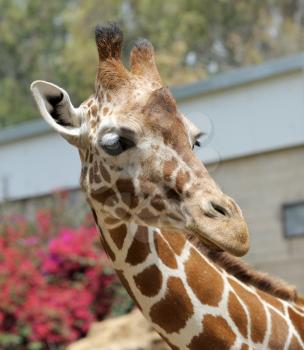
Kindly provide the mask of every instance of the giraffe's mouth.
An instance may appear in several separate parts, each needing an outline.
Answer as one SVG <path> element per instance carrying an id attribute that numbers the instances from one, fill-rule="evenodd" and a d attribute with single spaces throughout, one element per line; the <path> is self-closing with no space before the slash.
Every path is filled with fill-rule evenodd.
<path id="1" fill-rule="evenodd" d="M 200 233 L 193 233 L 193 231 L 186 231 L 188 240 L 196 247 L 200 250 L 201 250 L 202 246 L 214 251 L 224 251 L 224 249 L 223 249 L 214 242 L 209 239 L 208 239 Z"/>
<path id="2" fill-rule="evenodd" d="M 207 225 L 194 223 L 190 224 L 187 228 L 191 235 L 195 237 L 195 241 L 198 243 L 199 242 L 204 245 L 213 250 L 221 251 L 225 251 L 235 256 L 241 256 L 245 255 L 248 251 L 249 247 L 249 235 L 247 226 L 244 220 L 233 220 L 231 219 L 226 222 L 211 221 Z"/>

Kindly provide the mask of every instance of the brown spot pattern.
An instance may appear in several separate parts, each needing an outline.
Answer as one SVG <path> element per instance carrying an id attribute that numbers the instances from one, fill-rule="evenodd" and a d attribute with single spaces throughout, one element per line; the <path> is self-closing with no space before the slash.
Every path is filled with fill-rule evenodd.
<path id="1" fill-rule="evenodd" d="M 161 288 L 162 284 L 162 274 L 158 267 L 154 264 L 135 276 L 134 279 L 136 285 L 143 295 L 150 297 L 154 296 L 158 294 Z"/>
<path id="2" fill-rule="evenodd" d="M 177 191 L 181 193 L 182 192 L 185 185 L 189 180 L 189 173 L 186 172 L 182 170 L 180 170 L 177 175 L 176 180 L 176 187 Z"/>
<path id="3" fill-rule="evenodd" d="M 258 290 L 257 292 L 260 297 L 266 302 L 271 305 L 275 308 L 283 313 L 284 312 L 284 308 L 282 302 L 277 298 L 273 296 L 262 291 Z"/>
<path id="4" fill-rule="evenodd" d="M 105 186 L 103 186 L 98 189 L 97 191 L 91 192 L 92 199 L 93 198 L 100 203 L 104 205 L 111 206 L 115 205 L 118 201 L 116 194 L 111 188 Z"/>
<path id="5" fill-rule="evenodd" d="M 89 169 L 89 182 L 92 183 L 94 182 L 94 176 L 93 167 L 92 165 Z"/>
<path id="6" fill-rule="evenodd" d="M 236 293 L 242 300 L 247 307 L 251 320 L 251 337 L 254 343 L 262 343 L 265 335 L 266 329 L 266 316 L 264 308 L 262 304 L 259 300 L 257 296 L 252 293 L 248 291 L 241 285 L 237 282 L 235 280 L 229 279 L 230 285 L 232 286 Z"/>
<path id="7" fill-rule="evenodd" d="M 178 267 L 174 252 L 168 244 L 159 233 L 155 233 L 154 243 L 156 251 L 159 257 L 164 264 L 173 269 L 175 269 Z"/>
<path id="8" fill-rule="evenodd" d="M 171 176 L 173 172 L 177 166 L 177 162 L 176 159 L 171 159 L 173 160 L 166 161 L 164 162 L 163 167 L 163 176 L 165 181 L 170 181 L 171 177 Z"/>
<path id="9" fill-rule="evenodd" d="M 119 223 L 120 221 L 119 219 L 109 216 L 107 216 L 104 221 L 106 223 L 104 224 L 111 225 L 115 225 Z"/>
<path id="10" fill-rule="evenodd" d="M 103 115 L 107 115 L 107 114 L 109 110 L 109 108 L 108 107 L 104 107 L 103 110 Z"/>
<path id="11" fill-rule="evenodd" d="M 240 332 L 244 337 L 245 339 L 247 336 L 247 327 L 248 323 L 247 316 L 242 306 L 235 295 L 234 294 L 230 292 L 228 302 L 228 308 L 229 314 L 233 321 L 236 325 Z"/>
<path id="12" fill-rule="evenodd" d="M 118 217 L 123 220 L 129 220 L 131 216 L 131 214 L 123 208 L 119 207 L 115 209 L 115 212 Z"/>
<path id="13" fill-rule="evenodd" d="M 224 284 L 223 280 L 219 273 L 207 263 L 195 249 L 191 247 L 189 259 L 185 264 L 185 271 L 187 278 L 188 283 L 197 297 L 203 304 L 207 304 L 213 306 L 217 306 L 221 300 Z M 198 275 L 197 271 L 201 271 Z"/>
<path id="14" fill-rule="evenodd" d="M 288 349 L 289 350 L 303 350 L 303 348 L 300 344 L 298 340 L 294 335 L 293 338 L 292 337 L 290 345 Z"/>
<path id="15" fill-rule="evenodd" d="M 127 228 L 125 224 L 123 224 L 115 228 L 109 230 L 110 235 L 118 249 L 121 249 L 123 245 L 125 238 L 127 234 Z"/>
<path id="16" fill-rule="evenodd" d="M 249 346 L 247 344 L 243 344 L 241 348 L 241 350 L 249 350 Z"/>
<path id="17" fill-rule="evenodd" d="M 162 299 L 157 303 L 153 305 L 150 311 L 150 315 L 152 322 L 156 324 L 162 328 L 168 333 L 178 332 L 180 329 L 185 327 L 187 321 L 193 314 L 193 306 L 191 301 L 182 282 L 179 278 L 175 277 L 170 277 L 168 280 L 167 291 L 163 299 Z"/>
<path id="18" fill-rule="evenodd" d="M 102 177 L 105 181 L 109 183 L 111 179 L 109 174 L 107 170 L 100 161 L 99 163 L 99 169 Z"/>
<path id="19" fill-rule="evenodd" d="M 270 339 L 268 344 L 270 349 L 275 350 L 283 348 L 283 347 L 286 342 L 286 341 L 288 334 L 288 327 L 287 323 L 284 318 L 272 310 L 269 310 L 271 315 L 271 325 L 272 323 L 271 334 Z"/>
<path id="20" fill-rule="evenodd" d="M 203 320 L 203 332 L 199 335 L 193 338 L 188 347 L 192 350 L 229 350 L 236 340 L 236 336 L 229 326 L 226 320 L 220 316 L 206 315 Z"/>
<path id="21" fill-rule="evenodd" d="M 161 211 L 165 209 L 165 205 L 161 196 L 159 195 L 154 196 L 151 200 L 151 206 L 158 211 Z"/>
<path id="22" fill-rule="evenodd" d="M 162 231 L 162 233 L 165 239 L 173 250 L 175 254 L 180 255 L 182 252 L 186 242 L 186 239 L 183 233 L 171 231 Z"/>
<path id="23" fill-rule="evenodd" d="M 178 122 L 180 120 L 176 116 L 176 103 L 169 89 L 165 87 L 163 87 L 153 91 L 150 96 L 146 104 L 143 109 L 143 113 L 148 117 L 146 118 L 151 118 L 152 116 L 156 119 L 162 117 L 166 120 L 170 115 L 171 119 L 174 115 L 174 121 Z M 168 137 L 164 137 L 164 142 L 168 141 Z M 166 127 L 165 131 L 169 130 Z M 168 124 L 172 127 L 168 122 Z M 163 125 L 164 123 L 160 124 Z"/>
<path id="24" fill-rule="evenodd" d="M 141 263 L 146 260 L 147 257 L 151 251 L 150 248 L 148 240 L 148 230 L 147 228 L 143 226 L 139 226 L 136 233 L 133 241 L 128 251 L 127 255 L 126 262 L 132 265 L 136 265 Z"/>
<path id="25" fill-rule="evenodd" d="M 153 222 L 157 221 L 159 217 L 154 214 L 149 210 L 146 208 L 144 208 L 138 215 L 139 218 L 143 221 L 147 223 L 152 222 Z"/>
<path id="26" fill-rule="evenodd" d="M 131 208 L 135 208 L 138 204 L 138 199 L 135 194 L 135 190 L 132 181 L 129 179 L 118 179 L 116 183 L 116 186 L 119 192 L 120 192 L 121 198 L 124 203 Z"/>
<path id="27" fill-rule="evenodd" d="M 91 109 L 91 112 L 94 117 L 97 115 L 98 109 L 96 105 L 93 105 Z"/>
<path id="28" fill-rule="evenodd" d="M 142 195 L 146 198 L 150 196 L 150 194 L 154 192 L 157 186 L 152 183 L 147 181 L 143 178 L 141 178 L 140 187 Z"/>
<path id="29" fill-rule="evenodd" d="M 96 160 L 94 163 L 93 171 L 94 169 L 94 182 L 96 183 L 100 183 L 101 181 L 101 179 L 98 173 L 99 172 L 98 169 L 98 164 Z"/>
<path id="30" fill-rule="evenodd" d="M 292 309 L 293 308 L 288 307 L 288 313 L 291 320 L 295 328 L 298 332 L 301 337 L 302 341 L 304 341 L 304 318 L 302 317 Z"/>

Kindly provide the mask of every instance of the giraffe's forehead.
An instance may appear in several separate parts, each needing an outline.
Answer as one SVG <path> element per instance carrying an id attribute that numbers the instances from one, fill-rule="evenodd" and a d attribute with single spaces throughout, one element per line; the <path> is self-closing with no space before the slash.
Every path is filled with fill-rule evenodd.
<path id="1" fill-rule="evenodd" d="M 152 130 L 153 134 L 161 136 L 166 144 L 169 144 L 181 147 L 188 146 L 189 144 L 189 129 L 184 117 L 179 112 L 175 101 L 168 88 L 163 87 L 152 92 L 142 110 L 145 126 L 151 130 Z"/>
<path id="2" fill-rule="evenodd" d="M 166 144 L 175 144 L 178 139 L 179 146 L 184 143 L 188 143 L 188 136 L 189 132 L 187 123 L 185 123 L 185 120 L 179 112 L 175 101 L 168 88 L 161 87 L 146 94 L 145 99 L 138 105 L 140 113 L 140 121 L 144 126 L 145 130 L 151 133 L 153 136 L 162 138 Z"/>
<path id="3" fill-rule="evenodd" d="M 139 136 L 151 136 L 162 140 L 167 144 L 174 144 L 178 142 L 179 147 L 189 145 L 189 129 L 185 120 L 178 111 L 175 100 L 167 88 L 157 86 L 157 90 L 151 83 L 146 85 L 142 83 L 134 85 L 132 90 L 125 91 L 121 94 L 114 95 L 108 92 L 100 92 L 96 100 L 86 102 L 88 119 L 94 133 L 98 134 L 102 130 L 109 129 L 130 128 Z"/>

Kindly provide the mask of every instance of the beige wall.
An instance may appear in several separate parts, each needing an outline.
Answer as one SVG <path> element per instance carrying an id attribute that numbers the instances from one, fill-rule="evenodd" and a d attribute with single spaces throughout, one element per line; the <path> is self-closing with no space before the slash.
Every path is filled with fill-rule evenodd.
<path id="1" fill-rule="evenodd" d="M 281 204 L 304 200 L 304 146 L 269 153 L 221 162 L 211 173 L 225 192 L 237 200 L 247 220 L 251 234 L 251 248 L 246 260 L 258 268 L 280 277 L 297 285 L 304 293 L 304 237 L 289 239 L 284 238 L 281 211 Z"/>

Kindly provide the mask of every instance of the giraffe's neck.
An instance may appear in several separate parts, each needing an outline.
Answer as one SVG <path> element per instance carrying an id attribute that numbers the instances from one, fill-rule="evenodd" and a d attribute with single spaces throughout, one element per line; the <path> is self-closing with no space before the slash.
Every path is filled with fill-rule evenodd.
<path id="1" fill-rule="evenodd" d="M 104 216 L 98 217 L 94 215 L 101 233 L 103 244 L 122 282 L 147 319 L 173 349 L 189 349 L 193 350 L 210 349 L 304 349 L 303 340 L 299 334 L 304 331 L 304 312 L 296 309 L 286 302 L 246 286 L 224 271 L 216 266 L 197 250 L 181 233 L 163 232 L 155 228 L 122 223 L 113 218 Z"/>

